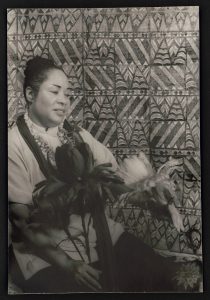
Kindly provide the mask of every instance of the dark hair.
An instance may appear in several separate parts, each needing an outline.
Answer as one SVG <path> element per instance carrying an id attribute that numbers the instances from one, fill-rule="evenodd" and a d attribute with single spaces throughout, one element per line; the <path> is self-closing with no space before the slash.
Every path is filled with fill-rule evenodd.
<path id="1" fill-rule="evenodd" d="M 27 104 L 28 102 L 26 96 L 26 88 L 30 86 L 36 94 L 38 93 L 40 86 L 47 78 L 47 74 L 49 70 L 56 69 L 63 71 L 62 68 L 58 67 L 52 60 L 44 58 L 37 56 L 34 57 L 27 62 L 26 67 L 24 73 L 25 77 L 23 85 L 23 91 Z"/>

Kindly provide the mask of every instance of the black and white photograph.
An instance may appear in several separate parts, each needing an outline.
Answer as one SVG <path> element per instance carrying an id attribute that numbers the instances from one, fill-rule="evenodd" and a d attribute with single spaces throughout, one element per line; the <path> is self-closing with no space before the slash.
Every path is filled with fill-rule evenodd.
<path id="1" fill-rule="evenodd" d="M 138 7 L 93 8 L 7 8 L 7 80 L 8 114 L 8 295 L 25 294 L 116 293 L 203 293 L 202 207 L 201 198 L 200 117 L 200 45 L 199 6 Z"/>

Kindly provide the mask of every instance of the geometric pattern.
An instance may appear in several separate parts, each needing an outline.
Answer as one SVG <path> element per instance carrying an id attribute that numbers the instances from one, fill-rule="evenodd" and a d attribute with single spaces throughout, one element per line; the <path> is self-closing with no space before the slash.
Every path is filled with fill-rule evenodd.
<path id="1" fill-rule="evenodd" d="M 158 250 L 175 253 L 202 255 L 202 250 L 199 238 L 201 231 L 201 183 L 200 160 L 200 120 L 199 85 L 199 7 L 176 7 L 141 7 L 107 8 L 36 8 L 8 9 L 7 21 L 8 51 L 8 118 L 10 123 L 25 109 L 25 105 L 22 88 L 23 72 L 27 60 L 37 55 L 52 59 L 61 67 L 69 78 L 70 90 L 71 113 L 69 117 L 75 120 L 94 135 L 99 141 L 108 146 L 119 161 L 136 154 L 141 150 L 146 154 L 155 170 L 156 170 L 171 157 L 177 158 L 181 166 L 171 174 L 176 184 L 176 205 L 183 216 L 185 230 L 196 229 L 193 236 L 193 245 L 185 233 L 178 233 L 168 220 L 152 217 L 150 212 L 134 207 L 119 209 L 108 206 L 108 212 L 115 219 L 123 223 L 127 229 Z"/>

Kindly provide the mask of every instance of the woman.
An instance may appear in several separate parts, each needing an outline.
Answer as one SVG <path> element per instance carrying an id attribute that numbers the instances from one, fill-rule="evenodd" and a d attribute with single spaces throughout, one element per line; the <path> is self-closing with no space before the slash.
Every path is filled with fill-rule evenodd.
<path id="1" fill-rule="evenodd" d="M 36 57 L 27 63 L 25 72 L 24 95 L 29 108 L 23 117 L 19 118 L 16 125 L 10 130 L 8 143 L 9 173 L 8 177 L 9 191 L 9 205 L 10 219 L 12 226 L 12 235 L 13 251 L 10 263 L 13 280 L 21 287 L 24 292 L 42 292 L 105 291 L 169 291 L 176 289 L 172 278 L 176 269 L 176 265 L 157 255 L 152 249 L 130 234 L 124 231 L 122 225 L 105 216 L 104 221 L 104 228 L 108 227 L 108 233 L 105 240 L 110 240 L 112 246 L 109 263 L 113 273 L 109 273 L 105 284 L 104 270 L 100 260 L 97 241 L 100 237 L 94 224 L 93 216 L 89 213 L 85 214 L 83 227 L 79 213 L 71 213 L 69 217 L 69 227 L 73 240 L 67 239 L 64 231 L 58 229 L 46 230 L 34 225 L 30 220 L 30 213 L 33 206 L 32 196 L 36 185 L 45 180 L 48 175 L 45 171 L 46 162 L 50 162 L 51 165 L 55 164 L 54 155 L 56 148 L 69 141 L 69 129 L 64 129 L 64 120 L 69 110 L 69 91 L 68 80 L 64 72 L 51 61 L 40 57 Z M 119 167 L 110 151 L 96 140 L 85 130 L 79 128 L 79 137 L 88 144 L 92 152 L 96 164 L 111 163 L 113 171 L 117 171 Z M 84 227 L 88 232 L 89 258 L 85 245 Z M 177 222 L 178 229 L 182 227 L 181 222 Z M 161 196 L 163 196 L 163 190 L 167 188 L 163 186 Z M 160 270 L 164 270 L 164 274 L 160 275 Z M 176 208 L 171 204 L 171 210 Z M 100 219 L 97 224 L 100 228 Z M 155 189 L 157 194 L 160 189 Z"/>

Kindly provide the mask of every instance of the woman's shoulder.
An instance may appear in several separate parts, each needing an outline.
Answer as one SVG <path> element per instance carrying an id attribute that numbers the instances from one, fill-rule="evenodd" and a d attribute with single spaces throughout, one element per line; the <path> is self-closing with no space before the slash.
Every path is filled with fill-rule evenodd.
<path id="1" fill-rule="evenodd" d="M 20 133 L 16 123 L 13 126 L 8 129 L 8 146 L 9 148 L 13 148 L 20 147 L 21 142 L 20 139 Z"/>

